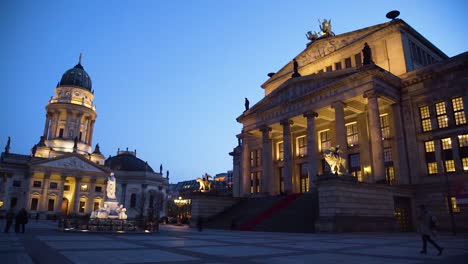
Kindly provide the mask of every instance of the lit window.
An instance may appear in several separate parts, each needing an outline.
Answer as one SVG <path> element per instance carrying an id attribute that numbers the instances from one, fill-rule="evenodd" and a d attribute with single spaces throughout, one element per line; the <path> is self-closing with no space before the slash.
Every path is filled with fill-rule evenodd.
<path id="1" fill-rule="evenodd" d="M 430 117 L 429 107 L 428 106 L 424 106 L 419 108 L 420 112 L 421 121 L 422 131 L 424 132 L 432 130 L 432 127 Z"/>
<path id="2" fill-rule="evenodd" d="M 302 136 L 297 138 L 298 153 L 298 156 L 304 157 L 307 153 L 307 143 L 306 136 Z"/>
<path id="3" fill-rule="evenodd" d="M 435 150 L 434 141 L 426 141 L 425 144 L 425 149 L 426 153 L 435 152 Z"/>
<path id="4" fill-rule="evenodd" d="M 357 154 L 351 154 L 348 156 L 349 160 L 349 170 L 350 174 L 358 179 L 358 181 L 362 181 L 362 177 L 360 165 L 360 157 L 359 153 L 355 153 Z"/>
<path id="5" fill-rule="evenodd" d="M 428 174 L 437 174 L 437 163 L 435 162 L 429 162 L 431 163 L 427 163 Z"/>
<path id="6" fill-rule="evenodd" d="M 261 166 L 262 156 L 262 151 L 261 149 L 257 149 L 256 152 L 255 162 L 255 166 Z"/>
<path id="7" fill-rule="evenodd" d="M 277 145 L 277 159 L 279 160 L 283 160 L 284 158 L 284 146 L 283 142 L 278 142 Z"/>
<path id="8" fill-rule="evenodd" d="M 390 167 L 386 167 L 385 171 L 386 173 L 386 177 L 388 184 L 393 185 L 396 183 L 395 176 L 394 167 L 392 166 L 388 166 Z"/>
<path id="9" fill-rule="evenodd" d="M 458 125 L 466 124 L 466 117 L 465 115 L 463 101 L 461 97 L 457 97 L 459 98 L 453 98 L 452 101 L 452 105 L 453 107 L 455 124 Z"/>
<path id="10" fill-rule="evenodd" d="M 451 201 L 452 211 L 455 213 L 459 213 L 460 211 L 460 207 L 458 207 L 456 197 L 450 197 Z"/>
<path id="11" fill-rule="evenodd" d="M 448 127 L 448 119 L 446 111 L 446 107 L 445 102 L 440 102 L 435 104 L 436 110 L 436 114 L 438 126 L 439 128 L 443 128 Z"/>
<path id="12" fill-rule="evenodd" d="M 462 161 L 463 171 L 468 171 L 468 158 L 462 158 Z"/>
<path id="13" fill-rule="evenodd" d="M 450 138 L 443 138 L 445 139 L 441 139 L 442 144 L 442 148 L 443 150 L 447 150 L 452 149 L 451 140 Z"/>
<path id="14" fill-rule="evenodd" d="M 347 124 L 346 127 L 347 139 L 347 143 L 348 147 L 358 146 L 358 135 L 357 122 L 352 122 L 354 123 Z"/>
<path id="15" fill-rule="evenodd" d="M 388 114 L 384 114 L 380 116 L 380 120 L 382 136 L 383 139 L 387 139 L 390 138 L 390 129 L 389 120 L 389 116 Z"/>
<path id="16" fill-rule="evenodd" d="M 319 132 L 320 139 L 320 143 L 321 151 L 332 148 L 331 147 L 331 139 L 330 130 L 327 130 Z"/>
<path id="17" fill-rule="evenodd" d="M 458 138 L 459 143 L 459 147 L 468 147 L 468 134 L 463 134 L 465 135 L 459 135 Z"/>
<path id="18" fill-rule="evenodd" d="M 446 172 L 455 172 L 455 169 L 454 160 L 446 160 L 445 162 L 445 166 Z"/>
<path id="19" fill-rule="evenodd" d="M 88 185 L 86 184 L 82 184 L 80 188 L 81 191 L 88 191 Z"/>

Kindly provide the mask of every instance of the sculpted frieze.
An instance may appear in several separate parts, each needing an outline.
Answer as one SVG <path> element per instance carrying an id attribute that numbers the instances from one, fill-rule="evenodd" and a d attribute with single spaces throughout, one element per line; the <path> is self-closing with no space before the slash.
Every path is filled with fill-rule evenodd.
<path id="1" fill-rule="evenodd" d="M 41 164 L 41 166 L 53 167 L 58 168 L 72 169 L 83 170 L 101 172 L 99 171 L 102 171 L 95 167 L 76 157 L 68 157 L 70 158 L 61 159 Z"/>

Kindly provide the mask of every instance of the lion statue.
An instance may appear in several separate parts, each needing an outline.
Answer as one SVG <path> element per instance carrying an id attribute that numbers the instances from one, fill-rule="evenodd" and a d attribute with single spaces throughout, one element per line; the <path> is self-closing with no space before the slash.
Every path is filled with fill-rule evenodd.
<path id="1" fill-rule="evenodd" d="M 324 157 L 326 161 L 329 165 L 332 173 L 342 175 L 344 170 L 346 160 L 342 158 L 342 157 L 338 154 L 342 152 L 339 150 L 340 146 L 338 145 L 335 147 L 331 147 L 331 148 L 324 151 Z"/>

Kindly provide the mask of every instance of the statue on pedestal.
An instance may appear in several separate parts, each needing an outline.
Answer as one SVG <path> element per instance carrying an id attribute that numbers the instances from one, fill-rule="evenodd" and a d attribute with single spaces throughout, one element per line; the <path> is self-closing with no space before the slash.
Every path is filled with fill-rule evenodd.
<path id="1" fill-rule="evenodd" d="M 108 178 L 107 185 L 107 190 L 106 188 L 107 194 L 107 198 L 110 199 L 116 199 L 115 193 L 116 187 L 116 181 L 114 176 L 114 172 L 113 174 L 112 172 Z"/>
<path id="2" fill-rule="evenodd" d="M 340 146 L 338 145 L 335 147 L 331 147 L 331 148 L 324 151 L 324 157 L 326 161 L 329 165 L 332 173 L 335 174 L 341 175 L 345 173 L 345 162 L 347 161 L 338 154 L 342 152 L 339 150 Z"/>

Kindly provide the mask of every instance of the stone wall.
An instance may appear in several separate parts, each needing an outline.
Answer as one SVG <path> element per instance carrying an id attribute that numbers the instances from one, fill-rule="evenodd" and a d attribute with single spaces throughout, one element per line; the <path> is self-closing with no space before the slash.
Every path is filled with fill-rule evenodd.
<path id="1" fill-rule="evenodd" d="M 394 200 L 392 187 L 385 185 L 355 182 L 350 178 L 339 176 L 319 180 L 318 185 L 319 209 L 319 218 L 316 224 L 316 230 L 320 232 L 336 232 L 359 231 L 393 231 L 398 230 L 396 220 L 394 216 Z"/>
<path id="2" fill-rule="evenodd" d="M 196 226 L 196 223 L 200 216 L 205 219 L 212 217 L 220 213 L 228 208 L 232 206 L 239 201 L 238 198 L 229 197 L 225 196 L 210 196 L 199 195 L 192 197 L 191 212 L 192 216 L 190 224 L 191 228 L 192 227 Z"/>

